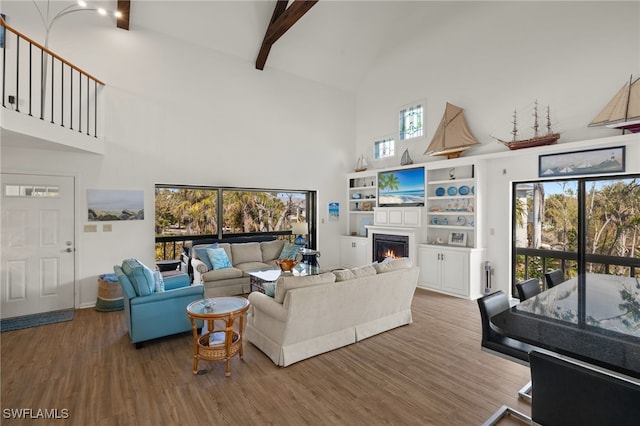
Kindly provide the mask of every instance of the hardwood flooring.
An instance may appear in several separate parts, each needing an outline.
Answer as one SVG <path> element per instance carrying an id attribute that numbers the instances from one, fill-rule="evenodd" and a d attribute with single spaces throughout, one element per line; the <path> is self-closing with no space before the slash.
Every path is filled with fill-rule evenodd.
<path id="1" fill-rule="evenodd" d="M 192 337 L 187 333 L 149 342 L 137 351 L 129 341 L 124 322 L 124 312 L 98 312 L 92 309 L 77 310 L 73 321 L 0 334 L 2 424 L 145 425 L 479 425 L 504 403 L 529 415 L 531 406 L 517 399 L 517 392 L 529 379 L 528 368 L 480 350 L 481 329 L 477 303 L 418 289 L 413 300 L 413 324 L 395 329 L 343 348 L 302 361 L 285 368 L 278 367 L 249 342 L 245 342 L 244 359 L 233 358 L 230 378 L 224 377 L 224 363 L 200 363 L 210 372 L 197 376 L 192 375 Z M 38 410 L 68 410 L 67 420 L 23 420 L 8 418 L 8 409 L 30 408 L 35 416 Z"/>

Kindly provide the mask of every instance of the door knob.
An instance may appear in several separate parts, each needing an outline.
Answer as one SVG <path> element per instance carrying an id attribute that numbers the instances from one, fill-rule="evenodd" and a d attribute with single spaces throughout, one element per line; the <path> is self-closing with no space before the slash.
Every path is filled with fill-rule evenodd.
<path id="1" fill-rule="evenodd" d="M 67 247 L 65 251 L 69 253 L 73 252 L 73 249 L 71 247 Z"/>

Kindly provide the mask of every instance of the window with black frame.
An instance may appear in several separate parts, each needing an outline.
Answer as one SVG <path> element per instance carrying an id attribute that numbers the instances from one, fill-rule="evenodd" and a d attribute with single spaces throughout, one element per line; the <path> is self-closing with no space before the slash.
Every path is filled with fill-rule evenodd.
<path id="1" fill-rule="evenodd" d="M 519 182 L 513 184 L 512 227 L 513 254 L 512 263 L 512 292 L 515 296 L 515 283 L 534 277 L 539 278 L 541 286 L 546 287 L 545 273 L 557 269 L 562 270 L 567 280 L 580 274 L 600 274 L 636 277 L 640 271 L 640 175 L 612 176 Z"/>
<path id="2" fill-rule="evenodd" d="M 293 223 L 306 222 L 309 228 L 308 247 L 315 248 L 316 196 L 315 191 L 258 189 L 169 185 L 156 185 L 155 200 L 156 259 L 178 258 L 187 242 L 191 241 L 237 237 L 268 236 L 283 239 L 292 239 L 291 231 Z"/>

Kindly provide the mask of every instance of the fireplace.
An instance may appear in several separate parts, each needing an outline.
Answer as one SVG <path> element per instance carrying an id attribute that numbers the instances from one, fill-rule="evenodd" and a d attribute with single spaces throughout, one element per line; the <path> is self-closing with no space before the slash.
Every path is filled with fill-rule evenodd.
<path id="1" fill-rule="evenodd" d="M 392 258 L 409 257 L 409 236 L 405 235 L 377 234 L 375 232 L 372 237 L 373 243 L 373 261 L 382 262 L 388 258 Z"/>

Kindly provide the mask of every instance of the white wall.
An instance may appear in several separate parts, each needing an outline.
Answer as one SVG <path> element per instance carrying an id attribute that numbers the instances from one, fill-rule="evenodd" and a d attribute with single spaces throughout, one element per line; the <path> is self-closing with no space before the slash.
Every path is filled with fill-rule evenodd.
<path id="1" fill-rule="evenodd" d="M 443 114 L 446 101 L 462 107 L 471 130 L 482 145 L 466 151 L 465 156 L 495 154 L 495 158 L 488 161 L 488 180 L 484 230 L 488 258 L 495 266 L 493 286 L 508 291 L 510 267 L 510 207 L 511 182 L 538 178 L 537 164 L 539 152 L 571 151 L 614 142 L 589 140 L 619 135 L 621 131 L 602 128 L 587 128 L 588 124 L 630 77 L 640 77 L 640 2 L 604 2 L 454 2 L 434 4 L 449 16 L 457 16 L 454 21 L 438 21 L 438 13 L 401 46 L 374 64 L 358 90 L 356 153 L 363 153 L 371 160 L 374 141 L 389 135 L 397 137 L 398 115 L 401 106 L 419 99 L 426 99 L 426 137 L 416 141 L 399 143 L 397 159 L 370 163 L 375 168 L 398 166 L 403 150 L 408 148 L 414 163 L 447 160 L 423 155 Z M 549 104 L 561 138 L 555 147 L 511 151 L 490 137 L 509 138 L 513 108 L 531 104 L 536 98 L 544 106 Z M 632 140 L 627 146 L 627 172 L 640 172 L 638 136 L 631 136 Z M 527 132 L 527 117 L 520 116 L 520 131 Z"/>
<path id="2" fill-rule="evenodd" d="M 105 26 L 79 28 L 72 24 L 56 26 L 51 48 L 107 83 L 106 96 L 107 127 L 105 156 L 98 155 L 15 147 L 20 142 L 5 134 L 2 141 L 1 170 L 73 175 L 77 177 L 77 251 L 79 291 L 75 298 L 78 307 L 96 303 L 98 275 L 109 272 L 126 257 L 134 257 L 151 266 L 154 261 L 154 184 L 160 183 L 317 190 L 319 205 L 319 244 L 323 265 L 337 265 L 339 253 L 338 237 L 346 227 L 346 215 L 338 222 L 328 222 L 328 203 L 345 198 L 344 181 L 355 157 L 353 141 L 355 137 L 355 95 L 323 86 L 273 70 L 257 71 L 251 63 L 139 29 L 128 32 Z M 86 233 L 82 231 L 87 221 L 86 189 L 142 189 L 145 194 L 145 221 L 113 222 L 113 232 Z M 37 39 L 43 29 L 30 3 L 3 2 L 2 7 L 13 26 Z"/>

